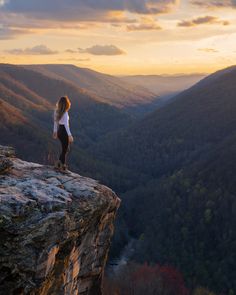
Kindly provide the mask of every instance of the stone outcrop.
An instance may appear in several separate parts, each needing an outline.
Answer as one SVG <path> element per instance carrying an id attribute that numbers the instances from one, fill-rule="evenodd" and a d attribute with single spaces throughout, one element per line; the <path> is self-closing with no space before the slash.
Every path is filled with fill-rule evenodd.
<path id="1" fill-rule="evenodd" d="M 120 200 L 113 191 L 94 180 L 86 178 L 72 172 L 62 173 L 55 171 L 52 167 L 23 161 L 15 157 L 13 149 L 0 146 L 0 288 L 0 294 L 9 295 L 13 294 L 48 295 L 59 295 L 64 294 L 69 295 L 97 295 L 102 294 L 101 283 L 108 253 L 113 230 L 113 224 Z"/>

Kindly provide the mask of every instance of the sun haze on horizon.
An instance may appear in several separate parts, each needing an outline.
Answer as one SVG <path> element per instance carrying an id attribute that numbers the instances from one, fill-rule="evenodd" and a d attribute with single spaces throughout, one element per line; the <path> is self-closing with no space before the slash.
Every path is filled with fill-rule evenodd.
<path id="1" fill-rule="evenodd" d="M 62 0 L 49 1 L 23 0 L 0 0 L 0 38 L 1 42 L 0 53 L 0 63 L 27 64 L 72 64 L 105 73 L 116 75 L 147 74 L 174 74 L 209 73 L 235 64 L 236 54 L 236 0 L 138 0 L 105 0 L 101 1 L 97 0 L 86 1 L 80 0 L 73 0 L 68 3 Z"/>

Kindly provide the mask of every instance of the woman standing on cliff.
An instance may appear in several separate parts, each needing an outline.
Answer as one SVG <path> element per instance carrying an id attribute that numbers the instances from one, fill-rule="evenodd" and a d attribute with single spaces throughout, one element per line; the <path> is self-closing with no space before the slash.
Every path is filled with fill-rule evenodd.
<path id="1" fill-rule="evenodd" d="M 56 104 L 56 108 L 54 112 L 54 119 L 53 138 L 55 139 L 59 139 L 61 143 L 62 149 L 59 159 L 60 160 L 57 160 L 55 164 L 55 168 L 65 171 L 66 169 L 67 171 L 66 158 L 69 149 L 69 145 L 73 142 L 73 138 L 69 127 L 69 117 L 68 112 L 70 108 L 71 104 L 70 99 L 66 96 L 64 96 L 60 98 Z"/>

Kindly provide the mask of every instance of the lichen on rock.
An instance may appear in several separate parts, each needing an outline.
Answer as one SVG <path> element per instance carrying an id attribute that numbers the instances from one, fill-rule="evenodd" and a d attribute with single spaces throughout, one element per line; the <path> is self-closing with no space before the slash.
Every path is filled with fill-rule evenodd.
<path id="1" fill-rule="evenodd" d="M 55 171 L 52 167 L 23 161 L 15 157 L 13 149 L 0 146 L 0 172 L 3 161 L 9 161 L 9 165 L 0 175 L 0 294 L 61 295 L 97 295 L 102 294 L 101 283 L 114 228 L 113 224 L 120 201 L 112 190 L 92 179 L 84 177 L 69 171 L 65 174 Z"/>

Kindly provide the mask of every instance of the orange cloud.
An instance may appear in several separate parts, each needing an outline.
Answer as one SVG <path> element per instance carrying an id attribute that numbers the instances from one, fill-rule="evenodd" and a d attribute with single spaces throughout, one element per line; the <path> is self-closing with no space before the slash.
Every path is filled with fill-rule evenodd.
<path id="1" fill-rule="evenodd" d="M 88 48 L 82 49 L 83 48 L 78 48 L 79 52 L 82 53 L 88 53 L 94 55 L 109 55 L 107 56 L 115 55 L 119 55 L 126 54 L 125 51 L 124 51 L 117 47 L 113 45 L 95 45 L 93 46 Z"/>
<path id="2" fill-rule="evenodd" d="M 213 16 L 203 16 L 190 20 L 184 20 L 178 23 L 177 26 L 182 27 L 191 27 L 204 24 L 216 24 L 229 25 L 230 23 L 229 21 L 221 20 L 217 17 Z"/>
<path id="3" fill-rule="evenodd" d="M 57 51 L 52 50 L 44 45 L 38 45 L 31 48 L 19 49 L 11 49 L 6 51 L 7 53 L 15 55 L 47 55 L 56 54 L 59 52 Z"/>
<path id="4" fill-rule="evenodd" d="M 148 24 L 141 24 L 127 25 L 126 27 L 127 31 L 135 31 L 152 30 L 161 30 L 162 28 L 162 27 L 155 23 L 150 23 Z"/>
<path id="5" fill-rule="evenodd" d="M 213 48 L 199 48 L 198 51 L 201 51 L 209 53 L 215 53 L 219 52 L 219 51 Z"/>
<path id="6" fill-rule="evenodd" d="M 92 59 L 88 58 L 61 58 L 57 60 L 60 61 L 69 61 L 82 62 L 89 61 Z"/>
<path id="7" fill-rule="evenodd" d="M 234 0 L 212 0 L 208 1 L 204 0 L 192 0 L 191 3 L 192 4 L 201 7 L 210 9 L 213 8 L 217 8 L 232 7 L 236 6 L 236 1 Z"/>
<path id="8" fill-rule="evenodd" d="M 9 27 L 5 25 L 1 25 L 0 23 L 0 40 L 3 40 L 15 38 L 20 35 L 23 35 L 28 34 L 32 32 L 30 29 L 19 28 L 15 27 Z"/>

